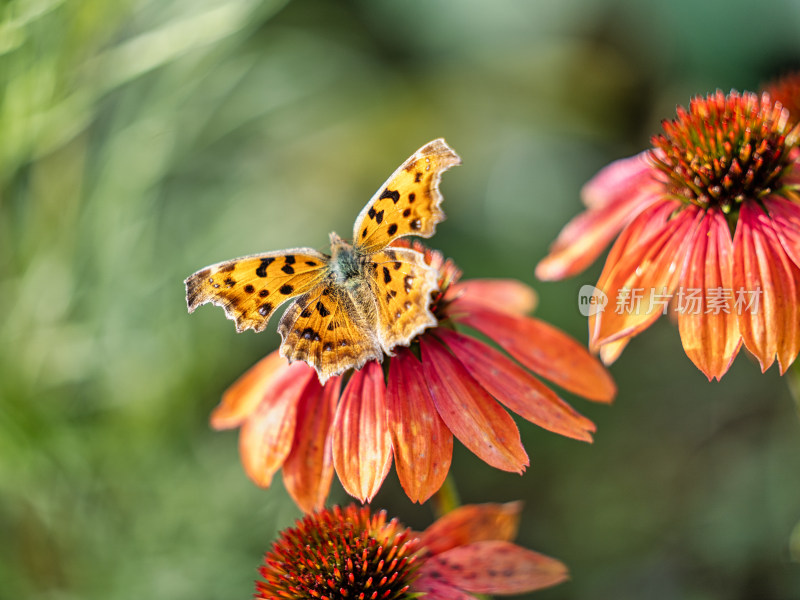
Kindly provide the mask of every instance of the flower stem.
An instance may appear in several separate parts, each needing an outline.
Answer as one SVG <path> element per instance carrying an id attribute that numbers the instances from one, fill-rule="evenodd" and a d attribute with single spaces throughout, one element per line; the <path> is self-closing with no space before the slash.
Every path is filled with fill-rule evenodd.
<path id="1" fill-rule="evenodd" d="M 788 388 L 795 403 L 796 409 L 800 415 L 800 361 L 795 361 L 786 374 Z"/>
<path id="2" fill-rule="evenodd" d="M 449 472 L 442 486 L 433 496 L 433 505 L 436 518 L 440 517 L 460 506 L 460 501 L 454 478 Z"/>

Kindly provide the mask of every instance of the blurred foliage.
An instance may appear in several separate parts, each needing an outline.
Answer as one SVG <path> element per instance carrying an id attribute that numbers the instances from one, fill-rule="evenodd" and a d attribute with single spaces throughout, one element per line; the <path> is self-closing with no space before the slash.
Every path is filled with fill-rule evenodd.
<path id="1" fill-rule="evenodd" d="M 223 390 L 239 373 L 278 344 L 276 332 L 238 335 L 217 308 L 186 315 L 182 279 L 203 265 L 243 254 L 300 245 L 324 247 L 328 231 L 349 232 L 354 216 L 388 174 L 424 141 L 443 135 L 464 158 L 464 166 L 444 176 L 447 220 L 433 241 L 464 268 L 466 276 L 512 276 L 533 284 L 533 267 L 566 220 L 579 210 L 578 189 L 603 164 L 641 149 L 676 104 L 717 88 L 749 89 L 799 63 L 800 8 L 791 0 L 640 3 L 633 0 L 473 1 L 264 0 L 8 0 L 0 5 L 0 282 L 0 341 L 0 598 L 247 598 L 257 565 L 275 533 L 298 514 L 278 481 L 268 492 L 251 485 L 238 463 L 235 433 L 209 432 L 206 418 Z M 567 562 L 572 581 L 536 595 L 540 598 L 790 598 L 799 592 L 800 426 L 784 380 L 742 356 L 721 383 L 709 385 L 682 352 L 675 327 L 664 321 L 635 340 L 612 369 L 621 391 L 612 408 L 574 401 L 599 427 L 593 446 L 565 440 L 519 423 L 533 465 L 523 477 L 496 472 L 457 446 L 453 470 L 464 502 L 526 500 L 521 542 Z M 538 314 L 584 340 L 586 323 L 576 310 L 577 289 L 598 275 L 600 266 L 566 283 L 535 284 L 542 298 Z M 431 522 L 431 507 L 410 505 L 392 474 L 375 502 L 420 529 Z"/>

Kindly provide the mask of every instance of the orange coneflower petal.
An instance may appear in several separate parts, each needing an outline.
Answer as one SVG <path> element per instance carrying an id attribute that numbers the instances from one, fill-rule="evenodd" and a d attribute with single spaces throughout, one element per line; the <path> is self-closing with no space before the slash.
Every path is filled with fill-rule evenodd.
<path id="1" fill-rule="evenodd" d="M 525 366 L 537 374 L 557 384 L 567 390 L 591 400 L 610 402 L 616 393 L 616 387 L 610 375 L 597 359 L 575 340 L 553 326 L 532 317 L 517 317 L 492 310 L 465 300 L 462 304 L 465 314 L 458 316 L 456 320 L 484 333 Z"/>
<path id="2" fill-rule="evenodd" d="M 463 365 L 438 342 L 428 337 L 423 337 L 420 342 L 423 372 L 437 411 L 452 433 L 470 450 L 490 465 L 503 470 L 521 473 L 529 463 L 527 455 L 521 443 L 519 432 L 512 418 L 472 377 Z"/>
<path id="3" fill-rule="evenodd" d="M 481 594 L 519 594 L 552 586 L 568 579 L 568 571 L 565 565 L 557 560 L 521 547 L 510 542 L 491 540 L 460 546 L 426 559 L 420 571 L 420 579 L 436 578 L 469 592 Z"/>
<path id="4" fill-rule="evenodd" d="M 595 425 L 576 411 L 539 380 L 495 349 L 467 336 L 442 328 L 436 332 L 470 373 L 488 392 L 509 409 L 526 419 L 550 431 L 576 439 L 592 442 L 592 433 L 596 430 Z"/>
<path id="5" fill-rule="evenodd" d="M 739 349 L 741 342 L 733 295 L 733 245 L 728 225 L 724 215 L 717 209 L 710 209 L 701 223 L 688 257 L 681 282 L 683 296 L 697 289 L 698 301 L 690 306 L 686 303 L 678 313 L 678 322 L 681 339 L 685 352 L 696 366 L 711 380 L 715 378 L 720 379 L 728 370 Z"/>
<path id="6" fill-rule="evenodd" d="M 294 441 L 290 452 L 283 466 L 283 478 L 287 491 L 301 509 L 306 512 L 323 509 L 328 494 L 334 473 L 330 435 L 331 425 L 333 421 L 340 392 L 341 377 L 333 377 L 327 381 L 324 387 L 317 385 L 307 385 L 298 405 Z"/>
<path id="7" fill-rule="evenodd" d="M 622 352 L 629 343 L 631 338 L 624 338 L 611 342 L 606 343 L 600 346 L 598 353 L 601 360 L 605 365 L 611 365 L 618 359 Z"/>
<path id="8" fill-rule="evenodd" d="M 639 237 L 636 243 L 629 247 L 609 273 L 601 288 L 608 298 L 608 304 L 604 312 L 596 314 L 594 328 L 590 333 L 590 347 L 597 349 L 602 344 L 635 335 L 653 323 L 663 312 L 679 280 L 687 252 L 691 247 L 698 224 L 703 214 L 699 208 L 690 205 L 673 218 L 661 223 L 657 233 Z"/>
<path id="9" fill-rule="evenodd" d="M 537 305 L 538 299 L 535 291 L 530 287 L 516 280 L 508 279 L 473 279 L 455 283 L 448 288 L 444 299 L 457 301 L 462 297 L 467 298 L 472 301 L 484 304 L 493 309 L 511 313 L 523 315 L 532 312 Z"/>
<path id="10" fill-rule="evenodd" d="M 278 351 L 274 351 L 259 361 L 241 376 L 224 392 L 221 402 L 212 412 L 210 419 L 211 426 L 216 430 L 239 427 L 263 399 L 265 390 L 269 383 L 281 370 L 289 367 L 287 360 L 279 355 Z"/>
<path id="11" fill-rule="evenodd" d="M 590 265 L 620 230 L 640 212 L 658 199 L 658 183 L 652 175 L 654 170 L 647 157 L 648 151 L 632 157 L 616 161 L 603 169 L 585 185 L 581 193 L 584 202 L 590 209 L 571 220 L 564 228 L 552 245 L 548 256 L 538 263 L 535 273 L 538 278 L 544 280 L 560 279 L 576 274 Z"/>
<path id="12" fill-rule="evenodd" d="M 800 267 L 800 205 L 780 197 L 774 196 L 764 200 L 764 205 L 768 211 L 774 226 L 775 231 L 784 249 L 796 266 Z"/>
<path id="13" fill-rule="evenodd" d="M 797 319 L 800 305 L 800 272 L 795 264 L 789 259 L 774 230 L 768 216 L 758 207 L 746 202 L 741 207 L 734 239 L 734 260 L 733 283 L 736 293 L 748 294 L 748 299 L 758 298 L 759 305 L 753 310 L 746 307 L 736 311 L 744 344 L 757 358 L 763 371 L 770 367 L 777 355 L 782 373 L 796 357 L 800 343 L 800 324 Z"/>
<path id="14" fill-rule="evenodd" d="M 315 371 L 303 362 L 292 364 L 271 381 L 264 394 L 264 399 L 240 429 L 239 446 L 242 463 L 246 473 L 260 487 L 268 487 L 275 472 L 280 468 L 291 449 L 295 430 L 297 405 L 306 386 L 319 386 Z"/>
<path id="15" fill-rule="evenodd" d="M 385 390 L 382 368 L 376 361 L 369 361 L 365 367 L 353 374 L 345 389 L 336 412 L 333 428 L 333 455 L 335 469 L 346 491 L 363 502 L 370 501 L 378 491 L 391 466 L 392 450 L 386 415 Z"/>
<path id="16" fill-rule="evenodd" d="M 438 554 L 456 547 L 479 541 L 492 540 L 510 541 L 516 536 L 522 504 L 518 501 L 501 504 L 495 503 L 461 506 L 444 515 L 420 534 L 420 542 L 430 555 Z"/>
<path id="17" fill-rule="evenodd" d="M 438 414 L 422 373 L 422 367 L 409 349 L 400 346 L 391 360 L 386 397 L 387 414 L 397 472 L 402 487 L 413 502 L 424 502 L 441 487 L 448 473 L 452 458 L 453 436 Z"/>

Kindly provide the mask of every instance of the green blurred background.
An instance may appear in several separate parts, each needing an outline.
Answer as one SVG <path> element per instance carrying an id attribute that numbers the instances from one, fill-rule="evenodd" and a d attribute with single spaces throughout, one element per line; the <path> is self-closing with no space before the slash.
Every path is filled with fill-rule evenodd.
<path id="1" fill-rule="evenodd" d="M 467 276 L 509 276 L 535 285 L 541 296 L 538 314 L 585 342 L 586 324 L 576 309 L 577 289 L 597 277 L 600 265 L 572 281 L 535 283 L 532 270 L 564 223 L 579 210 L 579 187 L 606 162 L 638 152 L 679 103 L 717 88 L 750 89 L 800 63 L 800 7 L 797 2 L 584 0 L 526 2 L 318 0 L 6 0 L 0 4 L 0 357 L 0 598 L 19 599 L 249 598 L 259 560 L 276 533 L 299 515 L 279 481 L 268 492 L 252 486 L 239 465 L 236 432 L 212 433 L 206 419 L 227 385 L 279 342 L 273 325 L 265 334 L 238 334 L 217 307 L 186 314 L 182 280 L 208 263 L 249 253 L 302 245 L 324 247 L 331 229 L 348 236 L 356 213 L 393 169 L 425 141 L 444 135 L 465 163 L 444 176 L 446 220 L 432 243 L 457 260 Z M 464 502 L 526 500 L 520 542 L 567 562 L 573 579 L 536 598 L 783 599 L 800 597 L 800 534 L 791 535 L 800 517 L 800 427 L 796 407 L 775 367 L 765 375 L 743 354 L 721 383 L 709 384 L 683 354 L 675 327 L 665 320 L 633 342 L 612 370 L 621 392 L 610 408 L 564 395 L 599 426 L 593 446 L 556 437 L 522 421 L 519 425 L 533 465 L 523 477 L 495 471 L 457 445 L 453 468 Z M 392 472 L 375 502 L 418 528 L 431 523 L 432 508 L 409 503 Z M 337 482 L 332 499 L 346 499 Z"/>

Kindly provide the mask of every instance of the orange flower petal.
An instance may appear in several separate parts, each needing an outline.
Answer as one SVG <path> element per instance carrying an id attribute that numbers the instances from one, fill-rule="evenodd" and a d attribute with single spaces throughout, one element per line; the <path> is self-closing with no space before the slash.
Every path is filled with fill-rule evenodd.
<path id="1" fill-rule="evenodd" d="M 492 540 L 511 541 L 517 533 L 522 503 L 517 501 L 502 504 L 494 503 L 462 506 L 453 510 L 437 520 L 420 535 L 421 544 L 432 555 L 438 554 L 456 547 L 479 541 Z"/>
<path id="2" fill-rule="evenodd" d="M 552 245 L 548 256 L 538 263 L 535 273 L 538 278 L 544 280 L 557 280 L 576 274 L 590 265 L 623 227 L 641 211 L 657 200 L 660 186 L 653 176 L 654 169 L 647 159 L 647 151 L 632 157 L 616 161 L 599 172 L 582 190 L 582 198 L 589 209 L 575 217 L 566 225 Z"/>
<path id="3" fill-rule="evenodd" d="M 433 577 L 420 577 L 412 586 L 411 591 L 422 593 L 424 598 L 431 600 L 475 600 L 475 597 L 459 589 L 454 585 L 438 580 Z"/>
<path id="4" fill-rule="evenodd" d="M 510 410 L 545 429 L 576 439 L 592 442 L 591 432 L 596 430 L 595 425 L 576 411 L 539 380 L 495 349 L 474 339 L 443 328 L 437 334 L 479 383 L 493 396 Z"/>
<path id="5" fill-rule="evenodd" d="M 745 202 L 741 207 L 733 244 L 734 250 L 733 285 L 737 294 L 740 289 L 753 298 L 761 290 L 758 310 L 739 310 L 737 315 L 744 344 L 758 359 L 763 372 L 772 364 L 777 354 L 781 372 L 785 371 L 797 355 L 800 344 L 800 325 L 798 312 L 800 308 L 800 270 L 789 258 L 783 248 L 768 216 L 758 207 Z"/>
<path id="6" fill-rule="evenodd" d="M 516 317 L 494 311 L 473 303 L 464 301 L 461 307 L 469 309 L 467 313 L 457 317 L 457 320 L 487 335 L 521 363 L 535 373 L 557 384 L 567 390 L 591 400 L 610 402 L 616 393 L 616 387 L 610 375 L 597 359 L 575 340 L 553 326 L 532 317 Z"/>
<path id="7" fill-rule="evenodd" d="M 424 502 L 441 487 L 448 473 L 452 457 L 453 435 L 439 416 L 422 373 L 422 367 L 408 348 L 396 348 L 396 354 L 391 360 L 386 397 L 387 413 L 397 472 L 402 487 L 413 502 Z"/>
<path id="8" fill-rule="evenodd" d="M 391 466 L 392 450 L 386 415 L 385 390 L 382 368 L 376 361 L 371 361 L 359 371 L 354 372 L 342 396 L 336 414 L 333 427 L 333 453 L 335 469 L 346 491 L 363 502 L 369 502 L 378 491 Z"/>
<path id="9" fill-rule="evenodd" d="M 784 249 L 796 266 L 800 267 L 800 206 L 794 202 L 776 196 L 765 199 L 764 204 L 768 211 L 774 226 L 774 229 L 780 240 Z"/>
<path id="10" fill-rule="evenodd" d="M 309 384 L 318 385 L 315 371 L 304 363 L 295 363 L 284 370 L 270 382 L 264 394 L 264 399 L 255 411 L 249 417 L 240 430 L 239 445 L 241 460 L 246 473 L 260 487 L 269 487 L 274 473 L 280 468 L 291 449 L 295 430 L 297 406 L 304 389 Z"/>
<path id="11" fill-rule="evenodd" d="M 696 366 L 711 380 L 715 377 L 719 380 L 728 370 L 739 349 L 741 342 L 733 296 L 733 245 L 728 225 L 724 215 L 719 210 L 710 209 L 701 223 L 689 254 L 681 281 L 685 305 L 678 315 L 679 332 L 685 352 Z M 685 299 L 694 289 L 699 291 L 699 302 L 691 307 Z"/>
<path id="12" fill-rule="evenodd" d="M 288 368 L 289 364 L 278 352 L 274 351 L 258 362 L 241 376 L 224 392 L 221 402 L 212 412 L 210 419 L 210 423 L 213 428 L 218 430 L 239 427 L 261 401 L 264 396 L 264 392 L 271 379 L 277 375 L 280 370 Z"/>
<path id="13" fill-rule="evenodd" d="M 622 339 L 604 344 L 599 349 L 599 355 L 602 362 L 606 365 L 611 365 L 618 359 L 622 352 L 628 344 L 631 338 L 622 338 Z"/>
<path id="14" fill-rule="evenodd" d="M 553 586 L 568 579 L 568 571 L 565 565 L 557 560 L 521 547 L 506 541 L 483 541 L 457 547 L 427 559 L 420 570 L 420 578 L 436 578 L 469 592 L 481 594 L 519 594 Z"/>
<path id="15" fill-rule="evenodd" d="M 445 296 L 446 299 L 458 302 L 458 298 L 463 296 L 474 302 L 484 304 L 489 308 L 513 314 L 525 315 L 533 311 L 537 304 L 538 300 L 536 293 L 532 288 L 516 280 L 508 279 L 471 279 L 454 284 L 449 287 Z"/>
<path id="16" fill-rule="evenodd" d="M 294 441 L 290 452 L 283 466 L 283 478 L 287 491 L 304 513 L 322 509 L 328 495 L 334 472 L 331 445 L 329 434 L 335 413 L 341 385 L 341 377 L 333 377 L 327 381 L 324 387 L 312 380 L 306 387 L 298 405 Z"/>
<path id="17" fill-rule="evenodd" d="M 663 312 L 661 301 L 668 300 L 678 283 L 687 252 L 691 248 L 698 224 L 703 214 L 699 208 L 690 205 L 673 218 L 662 223 L 657 233 L 646 237 L 640 236 L 638 242 L 619 259 L 600 288 L 608 298 L 608 304 L 605 311 L 596 315 L 590 342 L 591 348 L 596 349 L 602 344 L 635 335 L 652 324 Z"/>
<path id="18" fill-rule="evenodd" d="M 424 337 L 420 340 L 423 372 L 439 415 L 454 435 L 470 450 L 490 465 L 503 470 L 521 473 L 529 463 L 515 423 L 505 410 L 473 379 L 462 364 L 439 343 L 428 337 Z"/>

